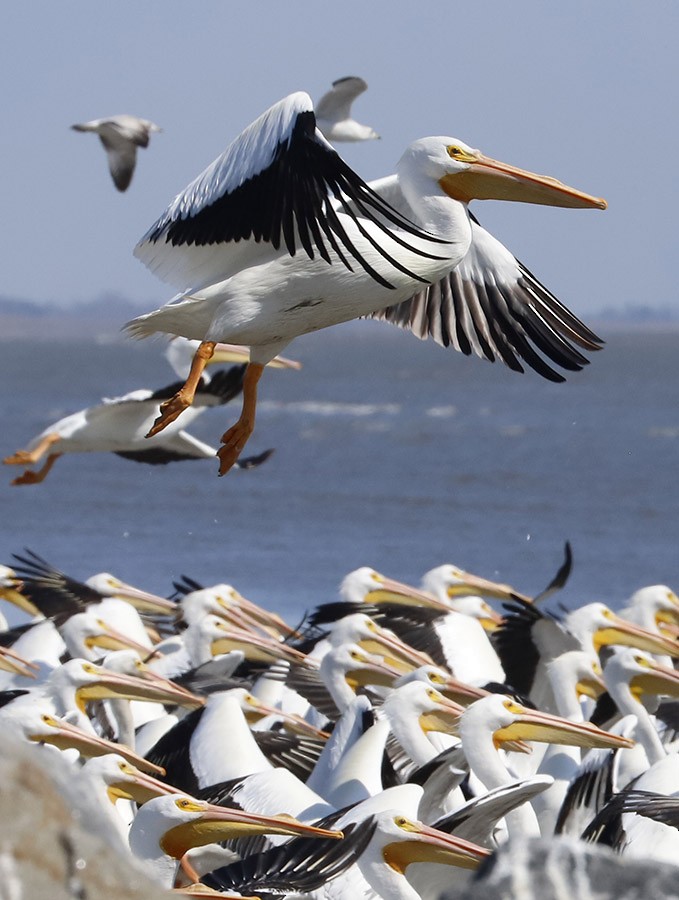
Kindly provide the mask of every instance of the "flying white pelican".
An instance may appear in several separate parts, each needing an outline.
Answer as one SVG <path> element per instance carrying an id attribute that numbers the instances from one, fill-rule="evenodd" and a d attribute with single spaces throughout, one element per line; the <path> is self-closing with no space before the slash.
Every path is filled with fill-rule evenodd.
<path id="1" fill-rule="evenodd" d="M 224 405 L 239 395 L 242 389 L 244 366 L 235 366 L 219 372 L 210 379 L 204 375 L 196 390 L 195 403 L 188 416 L 152 439 L 145 441 L 145 436 L 159 413 L 160 403 L 174 395 L 180 384 L 174 383 L 156 390 L 138 389 L 118 397 L 110 398 L 62 418 L 43 429 L 27 446 L 4 458 L 3 463 L 9 465 L 32 465 L 47 457 L 39 470 L 28 469 L 12 481 L 12 485 L 37 484 L 43 482 L 59 457 L 67 453 L 110 452 L 128 460 L 155 465 L 185 460 L 214 458 L 217 450 L 186 431 L 186 427 L 209 408 Z M 242 461 L 240 468 L 252 468 L 264 462 L 274 451 L 269 451 Z M 218 361 L 225 355 L 229 358 L 234 354 L 217 351 Z"/>
<path id="2" fill-rule="evenodd" d="M 98 135 L 107 154 L 110 172 L 116 188 L 123 193 L 130 185 L 135 168 L 137 147 L 147 148 L 152 133 L 161 132 L 161 128 L 152 122 L 132 115 L 123 114 L 72 125 L 72 129 L 81 132 L 92 132 Z"/>
<path id="3" fill-rule="evenodd" d="M 380 135 L 370 126 L 363 125 L 351 118 L 351 108 L 353 103 L 358 96 L 367 90 L 368 85 L 362 78 L 349 76 L 337 80 L 332 83 L 332 89 L 324 94 L 317 103 L 315 108 L 317 127 L 329 142 L 350 142 L 379 139 Z"/>
<path id="4" fill-rule="evenodd" d="M 574 345 L 590 350 L 599 349 L 600 339 L 557 301 L 508 251 L 469 217 L 468 204 L 472 199 L 504 199 L 571 207 L 605 209 L 606 202 L 547 178 L 496 161 L 452 137 L 430 137 L 414 142 L 401 157 L 396 174 L 369 187 L 348 167 L 318 131 L 310 97 L 300 91 L 274 105 L 242 133 L 213 164 L 181 193 L 139 242 L 135 254 L 160 277 L 178 287 L 181 293 L 163 308 L 138 317 L 125 327 L 138 339 L 160 331 L 202 341 L 184 387 L 162 406 L 162 413 L 148 434 L 155 435 L 191 405 L 200 376 L 218 341 L 229 340 L 250 346 L 251 354 L 244 381 L 243 410 L 237 423 L 221 438 L 220 475 L 232 467 L 254 428 L 257 386 L 265 364 L 299 335 L 363 316 L 378 316 L 468 353 L 502 360 L 513 369 L 522 370 L 519 357 L 547 379 L 564 380 L 536 351 L 564 369 L 579 370 L 587 361 Z"/>

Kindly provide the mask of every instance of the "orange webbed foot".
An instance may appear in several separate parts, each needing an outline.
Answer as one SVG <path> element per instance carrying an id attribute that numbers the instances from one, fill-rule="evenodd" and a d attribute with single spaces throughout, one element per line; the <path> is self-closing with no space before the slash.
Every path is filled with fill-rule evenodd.
<path id="1" fill-rule="evenodd" d="M 253 430 L 253 426 L 246 422 L 239 421 L 222 435 L 221 442 L 224 445 L 217 451 L 217 455 L 220 461 L 219 471 L 219 475 L 223 476 L 231 469 L 238 459 L 250 436 Z"/>
<path id="2" fill-rule="evenodd" d="M 28 451 L 22 450 L 18 450 L 17 452 L 3 459 L 3 463 L 12 465 L 17 464 L 21 464 L 25 465 L 30 464 L 33 460 L 31 455 Z"/>
<path id="3" fill-rule="evenodd" d="M 160 414 L 155 420 L 153 425 L 146 435 L 149 438 L 157 434 L 174 421 L 191 405 L 192 399 L 188 399 L 181 390 L 171 398 L 163 402 L 160 406 Z"/>

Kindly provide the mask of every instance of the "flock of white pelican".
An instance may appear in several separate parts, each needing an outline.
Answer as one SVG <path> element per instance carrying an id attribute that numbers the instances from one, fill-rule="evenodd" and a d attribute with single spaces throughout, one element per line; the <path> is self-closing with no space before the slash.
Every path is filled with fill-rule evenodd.
<path id="1" fill-rule="evenodd" d="M 0 596 L 30 615 L 28 623 L 0 635 L 1 727 L 68 756 L 109 819 L 112 843 L 139 861 L 158 884 L 200 896 L 289 895 L 340 900 L 372 896 L 389 900 L 437 898 L 446 886 L 463 882 L 509 838 L 561 834 L 610 844 L 620 854 L 678 863 L 679 839 L 673 798 L 679 793 L 678 698 L 679 599 L 669 587 L 658 584 L 635 592 L 619 615 L 597 602 L 567 612 L 549 600 L 568 578 L 572 559 L 567 545 L 566 559 L 547 589 L 535 597 L 445 564 L 423 574 L 420 587 L 399 583 L 365 566 L 344 577 L 338 600 L 319 606 L 295 624 L 245 598 L 229 583 L 204 586 L 186 576 L 174 583 L 173 600 L 153 595 L 103 572 L 80 583 L 27 549 L 0 570 Z"/>
<path id="2" fill-rule="evenodd" d="M 337 601 L 319 607 L 295 624 L 245 598 L 229 583 L 207 586 L 183 577 L 170 600 L 133 587 L 105 572 L 77 582 L 28 549 L 0 570 L 0 597 L 29 613 L 30 622 L 0 635 L 1 720 L 6 729 L 67 754 L 108 816 L 112 837 L 162 885 L 200 896 L 289 895 L 342 900 L 358 897 L 409 900 L 438 897 L 445 886 L 466 879 L 509 838 L 559 834 L 608 843 L 621 853 L 677 862 L 679 840 L 667 799 L 679 791 L 677 728 L 679 599 L 666 585 L 635 592 L 619 615 L 597 602 L 567 612 L 550 601 L 570 574 L 570 548 L 547 590 L 534 597 L 446 564 L 424 573 L 419 588 L 396 582 L 365 566 L 345 576 Z M 107 399 L 50 425 L 4 463 L 29 467 L 13 484 L 39 484 L 64 452 L 109 452 L 148 464 L 218 456 L 220 473 L 258 465 L 271 452 L 239 459 L 255 425 L 258 383 L 266 366 L 300 367 L 278 355 L 299 335 L 358 318 L 382 319 L 445 346 L 560 382 L 603 343 L 482 226 L 468 209 L 472 200 L 497 199 L 583 209 L 605 209 L 605 201 L 549 178 L 499 162 L 452 136 L 423 137 L 406 148 L 394 173 L 368 184 L 344 162 L 330 141 L 375 139 L 377 132 L 351 118 L 351 103 L 367 86 L 360 78 L 338 79 L 316 107 L 302 91 L 283 98 L 247 127 L 207 169 L 179 193 L 139 242 L 134 255 L 179 292 L 169 303 L 126 324 L 132 337 L 165 334 L 178 383 Z M 100 135 L 117 189 L 128 189 L 138 149 L 158 127 L 148 120 L 118 115 L 72 127 Z M 241 414 L 215 451 L 184 428 L 205 409 L 243 394 Z M 210 378 L 207 367 L 221 361 L 235 366 Z"/>

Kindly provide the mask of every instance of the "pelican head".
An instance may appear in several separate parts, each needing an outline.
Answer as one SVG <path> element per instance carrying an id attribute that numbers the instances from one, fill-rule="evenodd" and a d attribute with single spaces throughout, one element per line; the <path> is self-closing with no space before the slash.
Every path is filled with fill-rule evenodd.
<path id="1" fill-rule="evenodd" d="M 627 748 L 633 746 L 633 741 L 602 730 L 588 722 L 576 722 L 537 710 L 526 708 L 511 698 L 499 695 L 492 695 L 477 701 L 467 708 L 461 719 L 460 731 L 464 745 L 467 721 L 492 732 L 495 747 L 509 740 L 525 740 L 591 748 L 595 747 L 608 749 Z"/>
<path id="2" fill-rule="evenodd" d="M 586 194 L 551 177 L 536 174 L 493 159 L 455 138 L 442 136 L 424 138 L 414 142 L 406 151 L 399 164 L 399 170 L 404 166 L 438 182 L 443 192 L 455 200 L 466 203 L 472 200 L 491 199 L 515 201 L 562 207 L 606 209 L 606 200 Z"/>
<path id="3" fill-rule="evenodd" d="M 180 859 L 189 849 L 219 840 L 226 840 L 257 834 L 272 834 L 340 839 L 344 836 L 341 831 L 330 830 L 307 825 L 287 815 L 268 816 L 245 812 L 237 809 L 218 806 L 187 796 L 179 794 L 158 797 L 144 805 L 134 820 L 133 831 L 150 833 L 149 822 L 154 822 L 158 843 L 163 852 L 174 859 Z M 131 830 L 129 843 L 133 846 L 133 835 Z"/>

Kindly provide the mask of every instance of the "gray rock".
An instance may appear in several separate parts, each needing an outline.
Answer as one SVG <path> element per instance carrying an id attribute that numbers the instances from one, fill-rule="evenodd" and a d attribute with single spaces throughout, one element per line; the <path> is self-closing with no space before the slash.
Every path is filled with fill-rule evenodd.
<path id="1" fill-rule="evenodd" d="M 162 900 L 169 895 L 148 879 L 121 841 L 107 828 L 105 812 L 91 798 L 88 782 L 77 767 L 68 764 L 58 752 L 32 745 L 12 735 L 2 734 L 0 738 L 0 900 Z"/>
<path id="2" fill-rule="evenodd" d="M 647 863 L 616 855 L 607 848 L 585 843 L 571 837 L 509 842 L 499 849 L 479 871 L 473 881 L 466 886 L 457 889 L 451 884 L 451 889 L 442 895 L 442 900 L 650 900 L 679 900 L 679 868 L 658 862 Z"/>

